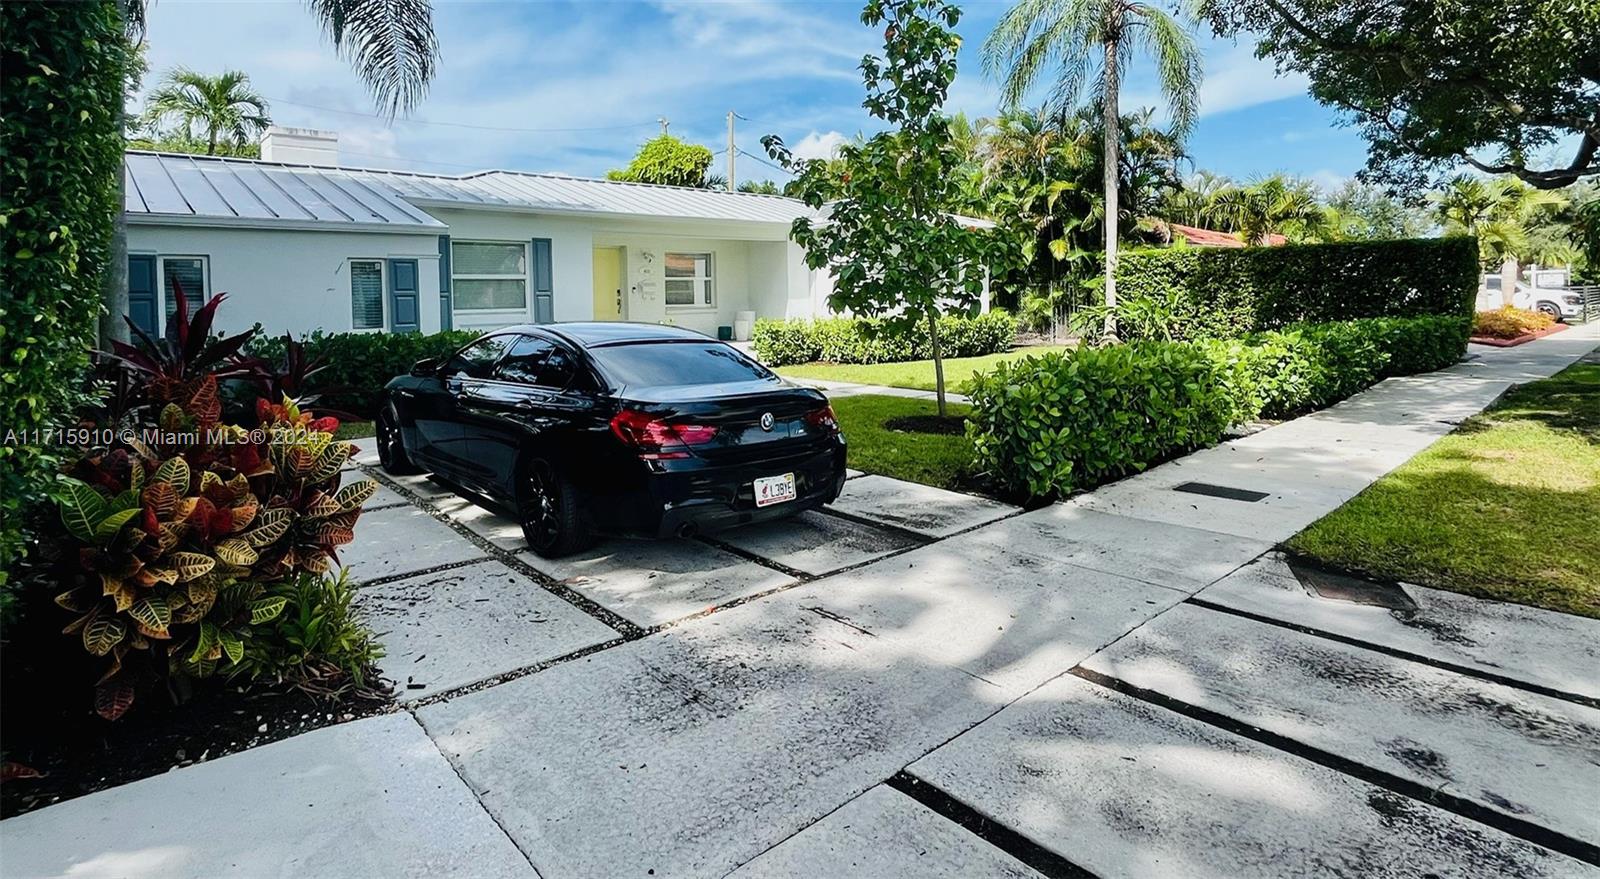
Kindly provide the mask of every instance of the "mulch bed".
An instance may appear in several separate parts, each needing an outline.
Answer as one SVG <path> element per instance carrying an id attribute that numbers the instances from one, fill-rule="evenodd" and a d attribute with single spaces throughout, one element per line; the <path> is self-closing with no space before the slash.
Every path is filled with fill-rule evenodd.
<path id="1" fill-rule="evenodd" d="M 1473 336 L 1468 339 L 1471 343 L 1495 347 L 1514 347 L 1567 329 L 1567 324 L 1557 323 L 1549 327 L 1510 339 L 1505 339 L 1483 336 Z"/>
<path id="2" fill-rule="evenodd" d="M 914 415 L 890 418 L 883 423 L 886 429 L 897 431 L 943 435 L 962 435 L 965 431 L 965 418 L 960 416 Z"/>
<path id="3" fill-rule="evenodd" d="M 59 667 L 53 673 L 19 655 L 14 642 L 7 645 L 4 677 L 5 711 L 0 720 L 0 739 L 4 744 L 4 759 L 40 772 L 43 777 L 15 777 L 0 783 L 0 817 L 7 818 L 62 801 L 328 726 L 394 710 L 392 700 L 348 698 L 336 703 L 317 700 L 299 690 L 265 691 L 258 687 L 246 693 L 242 687 L 215 681 L 203 682 L 185 704 L 175 706 L 164 692 L 141 693 L 133 708 L 117 722 L 108 722 L 91 712 L 92 677 L 67 677 Z"/>

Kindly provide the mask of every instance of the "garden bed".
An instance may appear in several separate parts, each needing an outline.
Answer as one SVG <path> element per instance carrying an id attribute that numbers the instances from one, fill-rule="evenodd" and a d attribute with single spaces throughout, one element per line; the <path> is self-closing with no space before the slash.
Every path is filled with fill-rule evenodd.
<path id="1" fill-rule="evenodd" d="M 1548 327 L 1520 335 L 1510 339 L 1475 335 L 1468 338 L 1471 343 L 1502 348 L 1518 346 L 1567 329 L 1567 324 L 1557 323 Z"/>
<path id="2" fill-rule="evenodd" d="M 275 690 L 217 683 L 203 688 L 182 706 L 152 698 L 116 722 L 101 720 L 86 703 L 64 704 L 59 681 L 39 673 L 16 674 L 8 668 L 6 686 L 5 760 L 37 770 L 43 776 L 14 778 L 0 785 L 0 817 L 7 818 L 66 800 L 290 737 L 318 728 L 394 710 L 389 698 L 346 698 L 335 704 L 313 699 L 301 690 Z"/>

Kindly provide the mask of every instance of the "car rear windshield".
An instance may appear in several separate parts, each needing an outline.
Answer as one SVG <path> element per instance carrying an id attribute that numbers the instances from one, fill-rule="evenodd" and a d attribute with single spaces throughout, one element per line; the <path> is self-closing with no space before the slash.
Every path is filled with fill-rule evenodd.
<path id="1" fill-rule="evenodd" d="M 728 346 L 710 342 L 662 342 L 607 346 L 591 349 L 590 354 L 616 386 L 647 387 L 716 384 L 768 379 L 773 373 Z"/>

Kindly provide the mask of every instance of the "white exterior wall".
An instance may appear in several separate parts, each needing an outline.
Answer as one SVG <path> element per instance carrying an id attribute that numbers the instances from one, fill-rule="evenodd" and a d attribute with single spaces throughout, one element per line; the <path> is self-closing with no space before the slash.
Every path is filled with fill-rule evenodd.
<path id="1" fill-rule="evenodd" d="M 437 235 L 330 231 L 284 231 L 247 228 L 221 228 L 186 225 L 164 226 L 130 223 L 126 226 L 129 255 L 206 256 L 211 294 L 228 293 L 228 298 L 217 313 L 219 329 L 235 333 L 259 322 L 268 334 L 351 331 L 352 306 L 348 260 L 353 259 L 416 259 L 418 263 L 420 328 L 425 334 L 439 331 L 439 280 Z M 386 324 L 390 320 L 385 296 Z"/>
<path id="2" fill-rule="evenodd" d="M 714 336 L 719 326 L 732 326 L 738 311 L 754 310 L 759 317 L 802 318 L 827 315 L 831 275 L 807 269 L 802 248 L 787 239 L 786 225 L 543 215 L 520 212 L 427 207 L 427 212 L 447 224 L 451 241 L 529 242 L 538 237 L 552 240 L 553 311 L 556 321 L 593 320 L 593 252 L 596 247 L 623 248 L 624 320 L 681 325 Z M 421 331 L 429 333 L 440 330 L 438 240 L 435 234 L 404 234 L 334 230 L 302 231 L 129 223 L 129 254 L 207 257 L 210 291 L 230 294 L 218 317 L 223 328 L 236 331 L 259 321 L 270 334 L 351 331 L 349 259 L 417 259 Z M 667 252 L 712 253 L 715 307 L 668 307 L 664 300 L 663 259 Z M 531 276 L 525 309 L 453 312 L 455 329 L 485 330 L 534 321 Z"/>

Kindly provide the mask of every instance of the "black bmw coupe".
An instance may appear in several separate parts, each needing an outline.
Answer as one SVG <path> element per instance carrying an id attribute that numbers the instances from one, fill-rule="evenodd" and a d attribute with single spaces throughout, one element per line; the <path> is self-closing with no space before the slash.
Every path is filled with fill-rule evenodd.
<path id="1" fill-rule="evenodd" d="M 600 322 L 508 327 L 487 334 L 446 358 L 422 361 L 387 385 L 376 428 L 380 463 L 389 474 L 428 471 L 517 510 L 529 548 L 543 557 L 557 557 L 584 547 L 593 535 L 681 536 L 785 516 L 826 504 L 838 497 L 845 480 L 845 441 L 829 402 L 820 391 L 791 384 L 731 346 L 685 329 L 647 324 Z"/>

